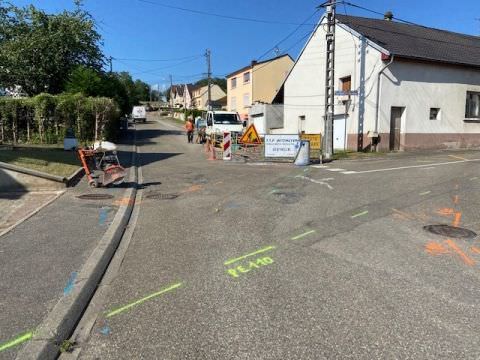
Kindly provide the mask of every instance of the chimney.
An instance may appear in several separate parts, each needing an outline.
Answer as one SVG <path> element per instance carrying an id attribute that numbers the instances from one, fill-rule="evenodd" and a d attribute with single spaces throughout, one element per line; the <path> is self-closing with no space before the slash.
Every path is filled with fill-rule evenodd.
<path id="1" fill-rule="evenodd" d="M 251 64 L 252 67 L 257 64 L 257 60 L 253 60 L 252 59 Z"/>
<path id="2" fill-rule="evenodd" d="M 394 17 L 393 13 L 391 11 L 387 11 L 384 15 L 384 20 L 388 21 L 392 21 Z"/>

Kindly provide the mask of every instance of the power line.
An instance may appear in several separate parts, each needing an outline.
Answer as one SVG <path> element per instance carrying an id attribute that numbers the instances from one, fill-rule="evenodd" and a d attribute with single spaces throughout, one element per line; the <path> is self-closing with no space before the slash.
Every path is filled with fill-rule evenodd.
<path id="1" fill-rule="evenodd" d="M 281 44 L 287 40 L 292 36 L 315 15 L 316 15 L 319 10 L 320 9 L 317 9 L 310 15 L 299 25 L 291 32 L 285 37 L 274 45 L 273 47 L 269 49 L 263 54 L 259 57 L 256 59 L 258 60 L 262 59 L 264 57 L 273 50 L 274 50 Z"/>
<path id="2" fill-rule="evenodd" d="M 179 61 L 181 60 L 192 59 L 203 55 L 193 55 L 191 56 L 178 58 L 166 59 L 149 59 L 129 58 L 121 58 L 113 57 L 113 60 L 125 61 L 140 62 L 162 62 Z"/>
<path id="3" fill-rule="evenodd" d="M 379 15 L 383 16 L 386 14 L 370 9 L 366 8 L 362 6 L 357 5 L 349 2 L 342 1 L 338 3 L 340 3 L 363 10 L 369 12 Z M 394 16 L 395 20 L 396 20 L 407 24 L 419 26 L 423 26 L 412 22 L 395 17 Z"/>
<path id="4" fill-rule="evenodd" d="M 192 62 L 198 59 L 204 55 L 196 57 L 195 58 L 183 61 L 176 64 L 171 65 L 162 67 L 160 68 L 151 69 L 143 71 L 133 74 L 131 75 L 136 75 L 143 74 L 148 73 L 146 74 L 151 74 L 155 75 L 156 72 L 160 70 L 171 68 L 182 65 L 187 63 Z"/>
<path id="5" fill-rule="evenodd" d="M 259 23 L 281 25 L 312 25 L 310 24 L 303 24 L 288 22 L 275 21 L 271 20 L 251 18 L 241 17 L 226 15 L 215 13 L 208 12 L 200 10 L 186 8 L 167 4 L 152 1 L 148 0 L 137 0 L 144 3 L 145 3 L 159 6 L 172 9 L 208 16 L 227 19 L 232 20 L 241 21 L 245 21 Z"/>

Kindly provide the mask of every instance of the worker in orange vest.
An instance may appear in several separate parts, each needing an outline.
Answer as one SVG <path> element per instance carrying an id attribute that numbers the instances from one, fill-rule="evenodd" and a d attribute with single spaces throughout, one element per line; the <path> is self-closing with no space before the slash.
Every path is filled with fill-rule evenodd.
<path id="1" fill-rule="evenodd" d="M 193 143 L 193 135 L 194 129 L 193 120 L 189 117 L 185 125 L 185 128 L 187 133 L 187 137 L 188 143 Z"/>

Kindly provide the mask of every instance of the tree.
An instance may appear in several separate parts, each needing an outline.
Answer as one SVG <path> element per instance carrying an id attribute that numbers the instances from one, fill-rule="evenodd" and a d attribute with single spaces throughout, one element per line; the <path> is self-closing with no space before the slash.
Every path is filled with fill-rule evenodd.
<path id="1" fill-rule="evenodd" d="M 77 8 L 73 11 L 64 11 L 58 14 L 48 14 L 32 5 L 21 8 L 0 0 L 0 87 L 12 87 L 19 84 L 28 95 L 34 95 L 43 92 L 58 93 L 64 90 L 69 75 L 76 66 L 81 65 L 99 71 L 105 63 L 100 47 L 101 43 L 101 37 L 97 31 L 95 23 L 90 14 L 81 8 L 81 1 L 75 1 Z"/>
<path id="2" fill-rule="evenodd" d="M 82 93 L 87 96 L 101 96 L 105 95 L 104 92 L 104 76 L 100 73 L 91 68 L 88 68 L 84 66 L 77 66 L 70 75 L 66 84 L 66 91 L 72 93 Z"/>
<path id="3" fill-rule="evenodd" d="M 135 86 L 135 91 L 138 101 L 148 101 L 150 98 L 150 86 L 144 82 L 140 80 L 137 79 L 134 84 Z"/>
<path id="4" fill-rule="evenodd" d="M 226 92 L 227 90 L 227 85 L 226 80 L 225 78 L 221 78 L 215 77 L 211 79 L 211 83 L 214 84 L 218 85 L 222 90 Z M 207 86 L 208 84 L 208 78 L 205 78 L 198 81 L 193 85 L 197 86 Z"/>

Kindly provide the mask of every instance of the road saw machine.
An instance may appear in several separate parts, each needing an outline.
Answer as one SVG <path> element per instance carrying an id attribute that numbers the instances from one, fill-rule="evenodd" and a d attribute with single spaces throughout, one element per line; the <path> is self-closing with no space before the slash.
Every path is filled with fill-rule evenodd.
<path id="1" fill-rule="evenodd" d="M 115 144 L 105 141 L 96 141 L 92 147 L 79 148 L 77 151 L 81 162 L 84 169 L 90 186 L 95 188 L 101 186 L 106 187 L 110 185 L 119 185 L 123 182 L 126 175 L 126 171 L 120 164 L 117 154 L 117 148 Z"/>

